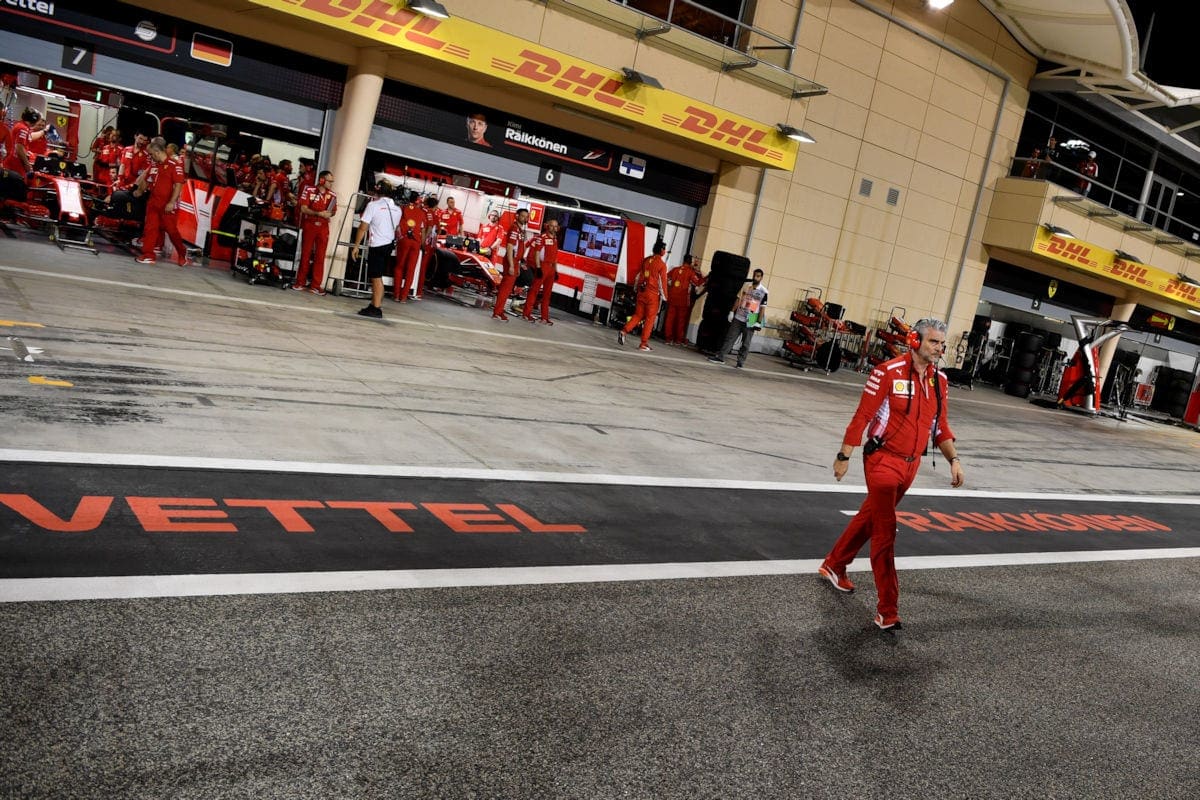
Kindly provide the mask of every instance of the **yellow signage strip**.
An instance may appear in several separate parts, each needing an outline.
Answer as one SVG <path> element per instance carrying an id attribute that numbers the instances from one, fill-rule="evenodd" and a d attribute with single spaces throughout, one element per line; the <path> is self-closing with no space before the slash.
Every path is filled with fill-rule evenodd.
<path id="1" fill-rule="evenodd" d="M 496 78 L 635 124 L 649 126 L 691 141 L 713 147 L 764 166 L 792 170 L 795 165 L 798 143 L 779 134 L 774 125 L 753 121 L 683 95 L 638 84 L 627 84 L 621 73 L 460 18 L 441 20 L 409 11 L 403 2 L 380 0 L 251 0 L 253 3 Z"/>
<path id="2" fill-rule="evenodd" d="M 1200 309 L 1200 287 L 1179 280 L 1176 275 L 1152 266 L 1120 258 L 1112 251 L 1075 239 L 1064 239 L 1049 233 L 1040 226 L 1032 249 L 1035 253 L 1085 272 L 1107 278 L 1192 308 Z"/>

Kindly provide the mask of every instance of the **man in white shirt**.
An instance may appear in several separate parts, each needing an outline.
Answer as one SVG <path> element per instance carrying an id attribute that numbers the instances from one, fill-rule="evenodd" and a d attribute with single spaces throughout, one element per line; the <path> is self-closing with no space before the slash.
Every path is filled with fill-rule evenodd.
<path id="1" fill-rule="evenodd" d="M 741 344 L 736 363 L 736 368 L 742 368 L 747 358 L 754 332 L 762 329 L 768 296 L 767 286 L 761 282 L 764 274 L 762 269 L 755 269 L 749 284 L 745 285 L 739 294 L 728 317 L 730 324 L 722 347 L 709 361 L 723 364 L 740 336 Z"/>
<path id="2" fill-rule="evenodd" d="M 392 251 L 401 213 L 390 197 L 390 186 L 382 181 L 373 187 L 374 198 L 366 205 L 360 217 L 360 223 L 355 233 L 352 256 L 359 260 L 363 239 L 367 238 L 367 277 L 371 283 L 372 298 L 370 304 L 359 311 L 358 315 L 374 318 L 382 318 L 383 277 L 390 272 Z"/>

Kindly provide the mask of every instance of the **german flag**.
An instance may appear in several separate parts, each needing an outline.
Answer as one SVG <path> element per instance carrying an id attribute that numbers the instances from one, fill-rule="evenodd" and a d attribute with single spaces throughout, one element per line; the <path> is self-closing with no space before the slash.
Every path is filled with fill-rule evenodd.
<path id="1" fill-rule="evenodd" d="M 191 47 L 191 56 L 198 60 L 224 67 L 230 66 L 233 54 L 233 46 L 232 42 L 197 32 L 193 35 Z"/>

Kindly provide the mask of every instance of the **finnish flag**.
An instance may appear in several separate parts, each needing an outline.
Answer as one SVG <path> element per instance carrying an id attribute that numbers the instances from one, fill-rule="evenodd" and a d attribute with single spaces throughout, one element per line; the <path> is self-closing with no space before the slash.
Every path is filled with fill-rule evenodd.
<path id="1" fill-rule="evenodd" d="M 646 160 L 626 154 L 623 153 L 619 167 L 620 174 L 637 179 L 643 179 L 646 167 Z"/>

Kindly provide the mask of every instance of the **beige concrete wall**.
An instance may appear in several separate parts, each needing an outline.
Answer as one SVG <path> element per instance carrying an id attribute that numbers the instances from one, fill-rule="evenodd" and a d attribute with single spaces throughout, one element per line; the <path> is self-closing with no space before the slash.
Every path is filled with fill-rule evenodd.
<path id="1" fill-rule="evenodd" d="M 933 43 L 849 0 L 805 0 L 793 69 L 829 87 L 829 95 L 791 101 L 783 120 L 814 135 L 818 144 L 803 146 L 794 173 L 768 172 L 752 242 L 746 239 L 757 196 L 759 169 L 728 167 L 719 174 L 712 201 L 702 216 L 696 249 L 710 263 L 713 250 L 748 251 L 755 266 L 765 269 L 775 314 L 784 314 L 813 287 L 847 308 L 847 317 L 869 325 L 898 305 L 910 320 L 930 315 L 944 318 L 950 310 L 952 290 L 959 281 L 951 332 L 969 329 L 983 281 L 987 258 L 980 241 L 995 181 L 1007 174 L 1028 97 L 1026 88 L 1036 63 L 977 1 L 959 0 L 944 12 L 931 12 L 918 0 L 880 0 L 873 5 L 935 38 Z M 795 24 L 793 0 L 759 0 L 757 18 L 763 25 Z M 985 162 L 1005 81 L 938 44 L 959 50 L 1011 79 L 990 164 Z M 965 241 L 981 183 L 985 188 L 961 276 Z M 864 179 L 873 183 L 869 197 L 858 193 Z M 890 188 L 899 193 L 895 205 L 886 202 Z"/>

